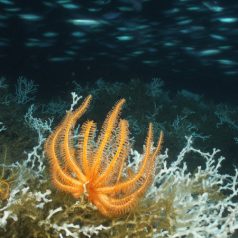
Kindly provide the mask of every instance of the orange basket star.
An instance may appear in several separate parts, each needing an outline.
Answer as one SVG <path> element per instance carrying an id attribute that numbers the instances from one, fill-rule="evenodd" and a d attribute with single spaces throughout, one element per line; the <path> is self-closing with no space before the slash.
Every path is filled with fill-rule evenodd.
<path id="1" fill-rule="evenodd" d="M 78 136 L 78 142 L 76 147 L 73 137 L 73 130 L 79 118 L 84 114 L 90 103 L 92 97 L 90 94 L 77 109 L 73 111 L 68 111 L 65 117 L 48 138 L 45 144 L 45 151 L 51 165 L 51 174 L 53 183 L 57 189 L 72 194 L 75 198 L 79 198 L 83 194 L 95 205 L 102 214 L 108 217 L 116 217 L 121 216 L 129 212 L 133 209 L 152 183 L 155 172 L 155 162 L 160 151 L 163 138 L 163 133 L 161 132 L 158 142 L 155 148 L 153 146 L 153 134 L 152 123 L 150 123 L 144 149 L 143 159 L 140 163 L 138 170 L 134 172 L 124 168 L 130 152 L 128 121 L 120 118 L 121 107 L 125 103 L 125 99 L 121 99 L 108 114 L 101 129 L 98 136 L 96 136 L 96 123 L 93 121 L 87 121 L 81 126 L 81 130 Z"/>

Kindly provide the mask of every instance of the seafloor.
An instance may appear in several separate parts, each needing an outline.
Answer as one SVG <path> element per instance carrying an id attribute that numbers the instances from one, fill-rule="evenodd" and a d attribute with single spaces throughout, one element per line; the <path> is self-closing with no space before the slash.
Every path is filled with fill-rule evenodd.
<path id="1" fill-rule="evenodd" d="M 156 78 L 147 83 L 137 80 L 132 80 L 127 83 L 98 81 L 93 85 L 82 86 L 74 81 L 64 94 L 53 98 L 45 98 L 38 95 L 38 86 L 32 81 L 25 78 L 20 78 L 15 85 L 9 85 L 6 78 L 0 78 L 0 150 L 1 166 L 0 189 L 0 237 L 128 237 L 185 237 L 178 234 L 187 234 L 187 237 L 194 237 L 195 228 L 188 222 L 186 226 L 187 233 L 182 233 L 179 229 L 183 226 L 178 221 L 181 215 L 175 206 L 175 198 L 179 192 L 171 188 L 171 193 L 167 193 L 169 186 L 165 184 L 166 177 L 153 186 L 166 195 L 152 195 L 157 198 L 155 204 L 150 196 L 138 205 L 137 209 L 125 217 L 112 220 L 105 218 L 99 214 L 96 208 L 90 204 L 83 198 L 77 201 L 69 195 L 58 191 L 51 183 L 51 177 L 49 167 L 49 162 L 44 153 L 44 141 L 69 109 L 72 102 L 71 91 L 83 97 L 91 94 L 93 99 L 89 109 L 79 122 L 79 125 L 87 119 L 93 119 L 100 128 L 107 114 L 118 100 L 122 98 L 127 99 L 121 117 L 128 120 L 132 148 L 142 154 L 149 122 L 153 123 L 155 139 L 159 136 L 161 130 L 164 134 L 162 156 L 166 157 L 166 166 L 174 166 L 186 145 L 188 146 L 182 162 L 173 171 L 168 169 L 167 174 L 181 176 L 180 182 L 175 179 L 166 181 L 172 185 L 182 182 L 182 173 L 184 173 L 183 180 L 188 175 L 187 181 L 193 181 L 190 188 L 188 197 L 197 201 L 205 194 L 210 198 L 209 203 L 214 203 L 214 208 L 210 208 L 215 220 L 217 212 L 215 206 L 220 207 L 224 200 L 224 210 L 221 216 L 221 221 L 217 221 L 217 227 L 203 233 L 201 227 L 201 237 L 212 237 L 215 231 L 223 232 L 223 236 L 216 237 L 229 237 L 238 227 L 237 188 L 236 167 L 238 163 L 238 107 L 227 103 L 215 102 L 201 95 L 185 90 L 171 92 L 165 88 L 164 82 Z M 213 148 L 218 148 L 221 152 L 217 152 L 212 156 Z M 219 155 L 226 157 L 219 165 Z M 195 209 L 198 204 L 191 206 L 187 211 Z M 230 225 L 222 227 L 230 219 Z M 192 138 L 193 144 L 189 144 L 189 138 Z M 131 157 L 129 163 L 133 164 L 133 157 Z M 215 177 L 220 173 L 222 179 Z M 187 169 L 181 170 L 186 163 Z M 214 170 L 214 176 L 208 173 Z M 191 213 L 191 222 L 195 215 Z M 227 202 L 226 198 L 231 199 L 231 203 Z M 204 227 L 204 220 L 199 225 Z M 162 165 L 158 170 L 165 166 L 162 160 Z M 210 187 L 205 191 L 204 186 Z M 189 192 L 184 188 L 184 193 Z M 201 171 L 205 171 L 201 177 Z M 161 171 L 161 177 L 165 176 Z M 228 184 L 233 183 L 233 187 Z"/>

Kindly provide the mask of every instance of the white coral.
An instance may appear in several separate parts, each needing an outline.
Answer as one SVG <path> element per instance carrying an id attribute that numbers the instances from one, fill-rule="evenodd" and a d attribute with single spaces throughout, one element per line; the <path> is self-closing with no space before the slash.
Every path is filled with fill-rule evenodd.
<path id="1" fill-rule="evenodd" d="M 238 227 L 238 211 L 237 204 L 234 200 L 237 196 L 238 192 L 237 188 L 238 182 L 238 170 L 235 169 L 235 175 L 220 174 L 219 170 L 224 157 L 218 157 L 219 150 L 215 149 L 210 153 L 204 152 L 193 147 L 191 137 L 188 137 L 186 146 L 182 150 L 175 161 L 168 167 L 167 165 L 166 156 L 160 158 L 161 162 L 161 168 L 151 189 L 148 195 L 155 198 L 156 200 L 163 199 L 167 200 L 174 196 L 172 200 L 174 210 L 176 214 L 176 218 L 171 220 L 171 226 L 175 229 L 171 235 L 163 233 L 163 237 L 178 238 L 182 237 L 199 238 L 208 238 L 212 237 L 221 238 L 228 238 Z M 188 172 L 188 167 L 184 159 L 195 154 L 205 161 L 202 168 L 200 165 L 193 173 Z M 216 199 L 212 199 L 213 191 L 219 197 Z M 230 195 L 222 196 L 223 192 Z"/>

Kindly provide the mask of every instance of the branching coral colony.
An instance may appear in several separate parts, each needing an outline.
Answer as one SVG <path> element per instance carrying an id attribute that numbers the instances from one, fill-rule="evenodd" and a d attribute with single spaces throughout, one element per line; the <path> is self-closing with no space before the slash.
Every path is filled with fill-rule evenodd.
<path id="1" fill-rule="evenodd" d="M 43 142 L 51 130 L 52 120 L 46 121 L 33 117 L 31 109 L 26 115 L 25 121 L 38 132 L 38 144 L 27 155 L 27 160 L 9 165 L 1 164 L 1 168 L 7 168 L 17 172 L 13 182 L 9 184 L 8 197 L 4 200 L 0 200 L 0 237 L 68 237 L 72 238 L 83 237 L 113 237 L 198 238 L 226 238 L 231 236 L 238 227 L 238 206 L 237 202 L 238 188 L 238 172 L 236 168 L 234 175 L 220 174 L 219 170 L 224 159 L 218 156 L 219 150 L 213 149 L 211 153 L 201 151 L 193 146 L 193 137 L 187 137 L 185 146 L 168 167 L 168 150 L 158 156 L 161 145 L 162 134 L 155 148 L 152 144 L 152 126 L 149 127 L 144 154 L 131 149 L 128 153 L 129 148 L 127 123 L 124 119 L 118 122 L 120 109 L 124 101 L 119 101 L 109 114 L 99 135 L 98 139 L 94 141 L 95 123 L 89 120 L 81 126 L 81 131 L 78 137 L 78 129 L 72 129 L 78 117 L 77 111 L 85 110 L 91 98 L 86 98 L 81 106 L 74 111 L 73 109 L 79 99 L 77 95 L 73 94 L 73 102 L 69 111 L 60 126 L 56 128 L 47 140 L 45 148 L 52 165 L 49 176 L 45 166 L 45 157 L 43 149 Z M 189 171 L 186 160 L 199 159 L 203 163 L 193 172 Z M 58 189 L 70 193 L 58 192 L 51 187 L 50 176 Z M 96 181 L 97 186 L 92 186 L 92 181 Z M 156 169 L 156 174 L 152 183 L 153 174 Z M 5 158 L 4 150 L 0 157 Z M 128 156 L 129 160 L 123 160 Z M 138 198 L 142 199 L 138 203 Z"/>

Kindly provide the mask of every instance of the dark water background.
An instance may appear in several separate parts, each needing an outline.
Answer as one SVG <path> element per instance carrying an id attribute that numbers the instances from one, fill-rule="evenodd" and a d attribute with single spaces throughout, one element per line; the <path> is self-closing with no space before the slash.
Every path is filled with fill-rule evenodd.
<path id="1" fill-rule="evenodd" d="M 144 81 L 148 81 L 153 77 L 160 77 L 168 89 L 174 91 L 184 88 L 206 96 L 216 101 L 237 104 L 238 98 L 237 88 L 238 64 L 238 20 L 237 16 L 238 6 L 237 1 L 219 1 L 211 0 L 201 1 L 189 0 L 185 1 L 179 0 L 164 1 L 152 0 L 134 0 L 126 1 L 122 0 L 112 1 L 108 0 L 88 1 L 65 1 L 61 0 L 51 1 L 18 1 L 0 1 L 1 14 L 0 23 L 0 73 L 14 84 L 18 76 L 22 75 L 35 81 L 40 85 L 39 92 L 42 97 L 56 96 L 63 92 L 66 87 L 70 87 L 72 80 L 76 80 L 82 84 L 93 82 L 99 78 L 112 82 L 121 81 L 126 81 L 132 78 L 139 78 Z M 87 22 L 76 22 L 80 19 Z"/>

